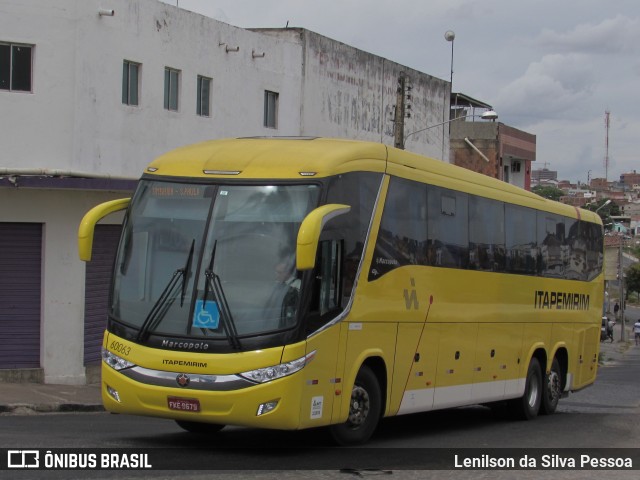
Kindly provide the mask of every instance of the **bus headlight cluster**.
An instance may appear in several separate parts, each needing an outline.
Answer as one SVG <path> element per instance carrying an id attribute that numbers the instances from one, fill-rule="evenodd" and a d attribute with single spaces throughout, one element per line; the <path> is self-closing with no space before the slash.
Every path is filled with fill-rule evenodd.
<path id="1" fill-rule="evenodd" d="M 295 360 L 277 365 L 253 370 L 245 372 L 239 374 L 239 376 L 257 383 L 264 383 L 290 375 L 300 370 L 315 357 L 316 351 L 314 351 L 304 356 Z"/>
<path id="2" fill-rule="evenodd" d="M 103 361 L 108 365 L 118 371 L 128 368 L 136 365 L 118 356 L 103 347 L 101 351 Z"/>

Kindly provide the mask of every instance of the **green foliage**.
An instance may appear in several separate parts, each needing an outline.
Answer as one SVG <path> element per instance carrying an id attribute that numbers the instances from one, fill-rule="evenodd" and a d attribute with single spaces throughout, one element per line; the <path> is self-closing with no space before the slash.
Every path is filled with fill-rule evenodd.
<path id="1" fill-rule="evenodd" d="M 632 265 L 625 270 L 627 291 L 640 292 L 640 262 Z"/>
<path id="2" fill-rule="evenodd" d="M 545 198 L 550 199 L 555 201 L 559 201 L 564 194 L 562 190 L 552 186 L 546 186 L 538 185 L 532 188 L 532 192 Z"/>
<path id="3" fill-rule="evenodd" d="M 628 253 L 637 258 L 640 259 L 640 246 L 630 246 L 625 249 L 627 252 Z"/>
<path id="4" fill-rule="evenodd" d="M 619 205 L 612 201 L 608 204 L 605 203 L 609 200 L 607 199 L 601 199 L 600 201 L 586 205 L 585 208 L 591 211 L 596 211 L 602 220 L 604 225 L 612 224 L 613 220 L 609 217 L 614 216 L 619 216 L 621 212 Z"/>

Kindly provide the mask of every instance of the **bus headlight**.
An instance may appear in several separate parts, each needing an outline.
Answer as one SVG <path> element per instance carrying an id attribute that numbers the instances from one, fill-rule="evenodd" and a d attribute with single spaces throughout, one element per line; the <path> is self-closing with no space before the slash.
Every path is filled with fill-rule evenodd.
<path id="1" fill-rule="evenodd" d="M 134 366 L 134 364 L 118 356 L 103 347 L 101 351 L 103 361 L 108 365 L 118 371 Z"/>
<path id="2" fill-rule="evenodd" d="M 264 383 L 290 375 L 302 369 L 306 365 L 315 357 L 316 351 L 314 351 L 304 356 L 295 360 L 281 364 L 249 371 L 238 374 L 241 377 L 257 383 Z"/>

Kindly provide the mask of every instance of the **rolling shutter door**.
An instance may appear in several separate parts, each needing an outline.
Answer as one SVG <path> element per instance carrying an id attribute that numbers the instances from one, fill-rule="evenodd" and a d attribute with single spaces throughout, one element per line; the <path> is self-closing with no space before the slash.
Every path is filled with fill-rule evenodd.
<path id="1" fill-rule="evenodd" d="M 92 257 L 92 261 L 86 263 L 85 300 L 84 345 L 84 365 L 99 363 L 101 357 L 100 353 L 103 335 L 106 326 L 108 307 L 109 291 L 112 275 L 112 271 L 121 229 L 121 225 L 97 225 L 95 230 Z"/>
<path id="2" fill-rule="evenodd" d="M 0 369 L 40 368 L 41 269 L 42 243 L 42 224 L 30 223 L 0 223 Z"/>

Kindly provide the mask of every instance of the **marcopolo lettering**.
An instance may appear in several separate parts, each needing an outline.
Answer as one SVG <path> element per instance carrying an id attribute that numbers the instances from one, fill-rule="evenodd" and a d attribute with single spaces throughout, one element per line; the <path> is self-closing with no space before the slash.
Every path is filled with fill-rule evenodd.
<path id="1" fill-rule="evenodd" d="M 206 350 L 209 348 L 209 344 L 205 342 L 197 342 L 179 341 L 163 340 L 161 346 L 164 348 L 182 349 L 189 350 Z"/>
<path id="2" fill-rule="evenodd" d="M 534 296 L 534 309 L 577 310 L 589 310 L 590 298 L 589 294 L 584 294 L 569 292 L 548 291 L 542 290 L 536 290 Z"/>

